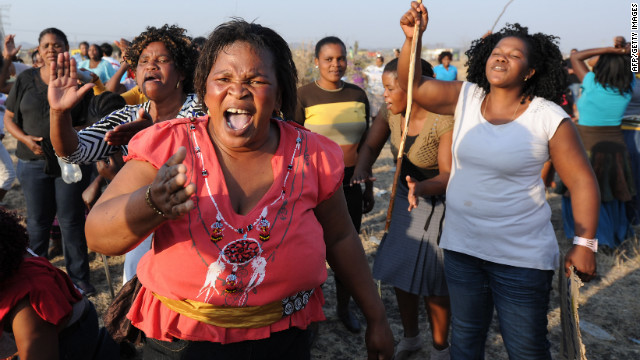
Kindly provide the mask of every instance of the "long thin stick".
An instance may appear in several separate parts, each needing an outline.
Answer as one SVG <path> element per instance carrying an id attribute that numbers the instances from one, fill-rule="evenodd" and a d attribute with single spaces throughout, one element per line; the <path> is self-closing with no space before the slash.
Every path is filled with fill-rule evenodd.
<path id="1" fill-rule="evenodd" d="M 408 131 L 410 116 L 411 114 L 413 86 L 415 71 L 416 56 L 419 30 L 419 24 L 415 24 L 414 28 L 410 58 L 410 64 L 408 81 L 407 104 L 405 115 L 404 127 L 401 140 L 398 151 L 396 162 L 396 170 L 394 176 L 391 195 L 385 225 L 385 233 L 387 232 L 390 226 L 392 211 L 393 211 L 394 203 L 398 180 L 401 172 L 401 167 L 403 158 L 404 148 Z M 418 3 L 423 2 L 419 0 Z"/>
<path id="2" fill-rule="evenodd" d="M 504 7 L 502 11 L 499 15 L 495 22 L 494 23 L 490 31 L 491 33 L 495 28 L 495 27 L 502 16 L 505 12 L 507 8 L 514 0 L 509 0 L 505 6 Z"/>
<path id="3" fill-rule="evenodd" d="M 107 256 L 103 254 L 101 254 L 102 259 L 104 265 L 106 278 L 108 283 L 111 297 L 111 299 L 114 299 L 115 295 L 112 281 L 108 265 Z"/>

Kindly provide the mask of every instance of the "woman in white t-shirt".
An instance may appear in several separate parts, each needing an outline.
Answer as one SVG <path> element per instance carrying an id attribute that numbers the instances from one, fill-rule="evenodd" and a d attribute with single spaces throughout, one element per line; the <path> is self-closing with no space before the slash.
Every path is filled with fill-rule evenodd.
<path id="1" fill-rule="evenodd" d="M 454 115 L 451 173 L 447 189 L 447 210 L 440 246 L 444 249 L 445 271 L 452 306 L 451 358 L 483 359 L 486 337 L 495 306 L 503 339 L 510 358 L 527 359 L 551 359 L 547 337 L 547 312 L 553 272 L 559 265 L 559 250 L 550 218 L 551 210 L 545 199 L 545 188 L 540 175 L 543 164 L 551 158 L 558 173 L 571 191 L 576 221 L 574 245 L 564 258 L 565 275 L 573 265 L 581 279 L 588 281 L 595 276 L 596 229 L 598 216 L 599 196 L 597 184 L 576 130 L 569 117 L 555 102 L 559 100 L 565 87 L 566 76 L 562 67 L 562 57 L 553 37 L 542 34 L 529 34 L 527 29 L 516 23 L 472 43 L 467 53 L 469 59 L 468 82 L 455 81 L 447 82 L 416 76 L 412 98 L 421 106 L 434 113 Z M 399 83 L 406 88 L 414 26 L 418 22 L 421 32 L 427 28 L 428 16 L 425 6 L 413 2 L 412 7 L 400 20 L 406 37 L 398 66 Z M 415 74 L 421 74 L 418 61 Z"/>

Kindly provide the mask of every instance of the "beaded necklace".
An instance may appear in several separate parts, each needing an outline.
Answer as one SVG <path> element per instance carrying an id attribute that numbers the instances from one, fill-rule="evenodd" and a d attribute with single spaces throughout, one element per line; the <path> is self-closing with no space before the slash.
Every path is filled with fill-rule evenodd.
<path id="1" fill-rule="evenodd" d="M 202 167 L 201 173 L 203 177 L 208 194 L 217 212 L 216 220 L 211 226 L 211 234 L 210 239 L 214 244 L 223 239 L 223 228 L 226 227 L 241 235 L 246 239 L 248 232 L 258 227 L 259 237 L 262 241 L 269 241 L 271 225 L 267 219 L 268 211 L 268 207 L 272 206 L 281 200 L 285 198 L 286 190 L 286 185 L 289 175 L 293 169 L 293 165 L 296 154 L 300 150 L 302 140 L 300 130 L 296 129 L 298 133 L 295 146 L 291 158 L 290 163 L 287 167 L 280 195 L 271 203 L 263 208 L 260 214 L 255 221 L 245 227 L 241 227 L 237 228 L 232 226 L 223 216 L 212 194 L 208 181 L 209 172 L 205 167 L 203 155 L 200 147 L 197 142 L 196 133 L 196 127 L 193 123 L 189 126 L 194 142 L 194 148 L 196 155 L 200 160 Z M 191 122 L 196 121 L 192 117 Z"/>

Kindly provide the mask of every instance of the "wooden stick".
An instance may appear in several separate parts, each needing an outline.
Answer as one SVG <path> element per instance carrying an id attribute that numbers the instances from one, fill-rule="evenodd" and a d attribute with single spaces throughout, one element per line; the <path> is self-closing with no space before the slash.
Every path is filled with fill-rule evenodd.
<path id="1" fill-rule="evenodd" d="M 490 31 L 490 32 L 494 32 L 493 31 L 499 20 L 502 16 L 506 10 L 507 8 L 514 0 L 509 0 L 505 6 L 504 7 L 502 11 L 499 15 L 495 22 L 494 23 Z"/>
<path id="2" fill-rule="evenodd" d="M 113 285 L 108 265 L 107 256 L 103 254 L 101 254 L 105 270 L 105 273 L 106 277 L 109 287 L 111 298 L 113 300 L 115 296 L 114 291 Z"/>
<path id="3" fill-rule="evenodd" d="M 393 180 L 391 196 L 388 209 L 385 226 L 385 233 L 387 232 L 390 226 L 392 211 L 393 211 L 394 203 L 398 180 L 401 172 L 401 167 L 403 158 L 404 148 L 406 140 L 411 112 L 414 77 L 415 73 L 416 56 L 419 30 L 420 25 L 416 24 L 414 28 L 410 58 L 410 64 L 408 81 L 407 102 L 405 113 L 404 127 L 396 161 L 396 169 Z M 423 2 L 418 0 L 418 4 Z"/>

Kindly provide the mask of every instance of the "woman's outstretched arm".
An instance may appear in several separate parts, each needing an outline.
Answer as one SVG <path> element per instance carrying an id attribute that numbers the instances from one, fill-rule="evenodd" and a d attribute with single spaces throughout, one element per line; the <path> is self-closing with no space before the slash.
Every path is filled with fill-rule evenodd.
<path id="1" fill-rule="evenodd" d="M 323 228 L 326 246 L 327 260 L 334 271 L 351 293 L 367 319 L 366 340 L 369 359 L 391 359 L 393 354 L 393 336 L 386 317 L 384 306 L 377 292 L 362 245 L 349 216 L 343 191 L 339 189 L 332 197 L 324 201 L 316 207 L 315 214 Z"/>
<path id="2" fill-rule="evenodd" d="M 132 249 L 156 228 L 166 221 L 179 218 L 194 208 L 194 203 L 190 198 L 195 192 L 195 185 L 188 183 L 186 175 L 186 168 L 182 163 L 186 155 L 186 149 L 182 146 L 160 169 L 156 169 L 148 162 L 133 160 L 129 161 L 118 173 L 92 209 L 86 221 L 85 230 L 88 245 L 91 249 L 107 255 L 115 255 L 122 254 Z"/>
<path id="3" fill-rule="evenodd" d="M 571 200 L 575 223 L 575 234 L 580 237 L 591 239 L 595 239 L 600 203 L 600 194 L 596 179 L 574 124 L 567 118 L 562 121 L 549 143 L 549 150 L 552 162 L 558 174 L 571 193 Z M 574 244 L 565 257 L 565 271 L 568 276 L 570 266 L 574 265 L 582 281 L 589 281 L 595 276 L 596 268 L 595 253 L 587 247 Z"/>
<path id="4" fill-rule="evenodd" d="M 570 59 L 574 73 L 578 78 L 582 82 L 585 76 L 589 71 L 589 69 L 586 64 L 585 61 L 590 58 L 604 54 L 629 54 L 629 49 L 626 47 L 604 47 L 600 48 L 596 48 L 578 51 L 570 55 Z"/>

